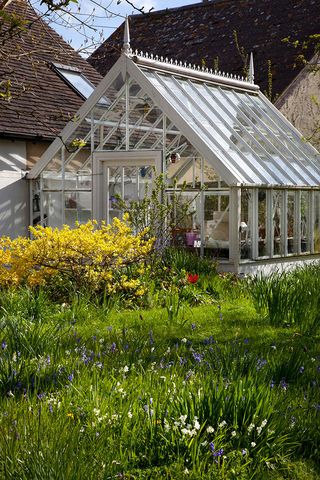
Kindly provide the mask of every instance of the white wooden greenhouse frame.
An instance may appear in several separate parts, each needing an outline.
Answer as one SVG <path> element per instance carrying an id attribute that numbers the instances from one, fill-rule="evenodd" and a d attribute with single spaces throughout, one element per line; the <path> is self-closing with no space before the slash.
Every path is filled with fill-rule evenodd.
<path id="1" fill-rule="evenodd" d="M 176 226 L 173 232 L 173 243 L 218 260 L 221 270 L 243 273 L 287 267 L 300 262 L 317 261 L 320 257 L 320 165 L 318 153 L 268 100 L 254 83 L 253 61 L 251 56 L 249 75 L 246 79 L 133 51 L 130 47 L 128 24 L 126 24 L 124 47 L 121 57 L 29 173 L 30 185 L 31 223 L 59 227 L 66 223 L 84 222 L 91 218 L 109 222 L 119 213 L 114 207 L 116 194 L 126 199 L 140 200 L 149 191 L 156 174 L 163 173 L 166 179 L 168 199 L 178 195 L 178 208 L 187 203 L 190 215 L 183 218 L 176 217 Z"/>

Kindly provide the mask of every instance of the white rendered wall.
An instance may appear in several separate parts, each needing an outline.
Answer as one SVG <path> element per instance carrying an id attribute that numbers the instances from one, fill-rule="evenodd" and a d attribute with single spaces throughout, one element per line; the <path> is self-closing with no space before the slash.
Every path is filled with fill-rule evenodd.
<path id="1" fill-rule="evenodd" d="M 29 198 L 28 181 L 24 178 L 26 167 L 26 143 L 21 141 L 0 140 L 0 236 L 6 235 L 14 238 L 20 235 L 27 235 L 29 222 Z"/>

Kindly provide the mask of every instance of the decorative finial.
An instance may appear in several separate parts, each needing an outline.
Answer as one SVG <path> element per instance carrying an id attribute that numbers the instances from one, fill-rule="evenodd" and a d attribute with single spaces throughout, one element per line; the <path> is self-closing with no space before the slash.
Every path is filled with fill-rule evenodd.
<path id="1" fill-rule="evenodd" d="M 251 51 L 250 57 L 250 61 L 249 72 L 248 79 L 251 84 L 254 84 L 254 65 L 253 58 L 253 54 Z"/>
<path id="2" fill-rule="evenodd" d="M 131 50 L 130 44 L 130 40 L 129 23 L 128 17 L 126 14 L 124 33 L 123 52 L 125 54 L 129 54 Z"/>

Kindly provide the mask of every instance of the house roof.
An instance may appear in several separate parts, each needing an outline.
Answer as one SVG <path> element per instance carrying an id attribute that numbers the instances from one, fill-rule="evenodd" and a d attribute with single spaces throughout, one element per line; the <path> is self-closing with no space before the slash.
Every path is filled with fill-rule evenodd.
<path id="1" fill-rule="evenodd" d="M 60 77 L 52 67 L 53 62 L 78 68 L 95 87 L 102 78 L 91 65 L 77 53 L 51 28 L 40 18 L 25 0 L 13 0 L 5 9 L 6 14 L 15 14 L 27 21 L 24 29 L 18 33 L 9 34 L 4 44 L 0 46 L 0 80 L 12 80 L 11 90 L 12 97 L 10 101 L 0 99 L 0 136 L 16 138 L 53 139 L 62 129 L 83 103 L 84 99 Z M 4 27 L 1 34 L 2 38 L 8 29 Z"/>
<path id="2" fill-rule="evenodd" d="M 30 171 L 29 178 L 35 178 L 45 169 L 58 152 L 69 140 L 82 123 L 90 123 L 89 113 L 103 94 L 108 95 L 108 89 L 118 75 L 129 79 L 138 98 L 148 98 L 153 102 L 151 110 L 155 109 L 159 118 L 164 114 L 176 128 L 176 135 L 183 135 L 187 140 L 224 180 L 227 184 L 309 186 L 315 186 L 320 184 L 320 172 L 319 157 L 315 149 L 301 140 L 299 133 L 294 128 L 251 81 L 245 80 L 227 75 L 220 75 L 207 69 L 200 69 L 159 60 L 149 55 L 137 55 L 128 50 L 119 59 L 99 85 L 94 93 L 83 105 L 77 114 L 78 121 L 69 123 L 61 134 L 61 138 L 57 138 L 44 154 L 36 166 Z M 123 116 L 114 116 L 114 109 L 118 103 L 126 104 L 122 86 L 110 105 L 102 109 L 100 118 L 96 118 L 92 128 L 96 129 L 100 125 L 109 130 L 107 134 L 114 129 L 125 128 Z M 130 116 L 130 136 L 135 132 L 143 131 L 153 135 L 158 130 L 156 126 L 159 122 L 150 119 L 148 125 L 145 113 L 136 115 L 134 94 L 129 92 Z"/>
<path id="3" fill-rule="evenodd" d="M 210 69 L 218 62 L 218 69 L 231 73 L 242 74 L 244 64 L 236 44 L 234 32 L 237 36 L 239 50 L 243 48 L 245 53 L 253 52 L 255 60 L 255 79 L 263 92 L 268 89 L 268 60 L 272 61 L 272 97 L 280 94 L 291 82 L 304 65 L 298 65 L 294 68 L 298 51 L 281 40 L 289 36 L 294 40 L 304 41 L 311 34 L 319 33 L 320 15 L 319 0 L 213 0 L 182 7 L 163 10 L 141 15 L 130 16 L 131 47 L 140 51 L 144 51 L 166 57 L 198 64 L 204 61 Z M 102 75 L 106 74 L 120 54 L 123 36 L 123 24 L 87 59 Z M 308 60 L 312 52 L 305 51 Z"/>

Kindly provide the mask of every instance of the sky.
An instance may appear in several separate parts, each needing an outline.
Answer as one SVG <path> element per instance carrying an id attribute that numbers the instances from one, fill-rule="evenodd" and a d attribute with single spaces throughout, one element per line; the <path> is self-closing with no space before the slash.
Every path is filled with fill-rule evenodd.
<path id="1" fill-rule="evenodd" d="M 110 36 L 115 29 L 122 23 L 126 15 L 136 14 L 140 13 L 136 10 L 124 0 L 78 0 L 78 3 L 70 3 L 71 15 L 58 13 L 60 14 L 50 17 L 49 25 L 53 28 L 67 41 L 77 50 L 85 56 Z M 144 7 L 144 11 L 147 12 L 153 7 L 153 11 L 199 3 L 203 0 L 130 0 L 132 4 L 139 8 Z M 44 7 L 40 5 L 40 0 L 30 0 L 30 2 L 36 10 L 45 13 Z M 87 26 L 81 25 L 81 21 Z M 78 18 L 73 17 L 72 13 Z"/>

